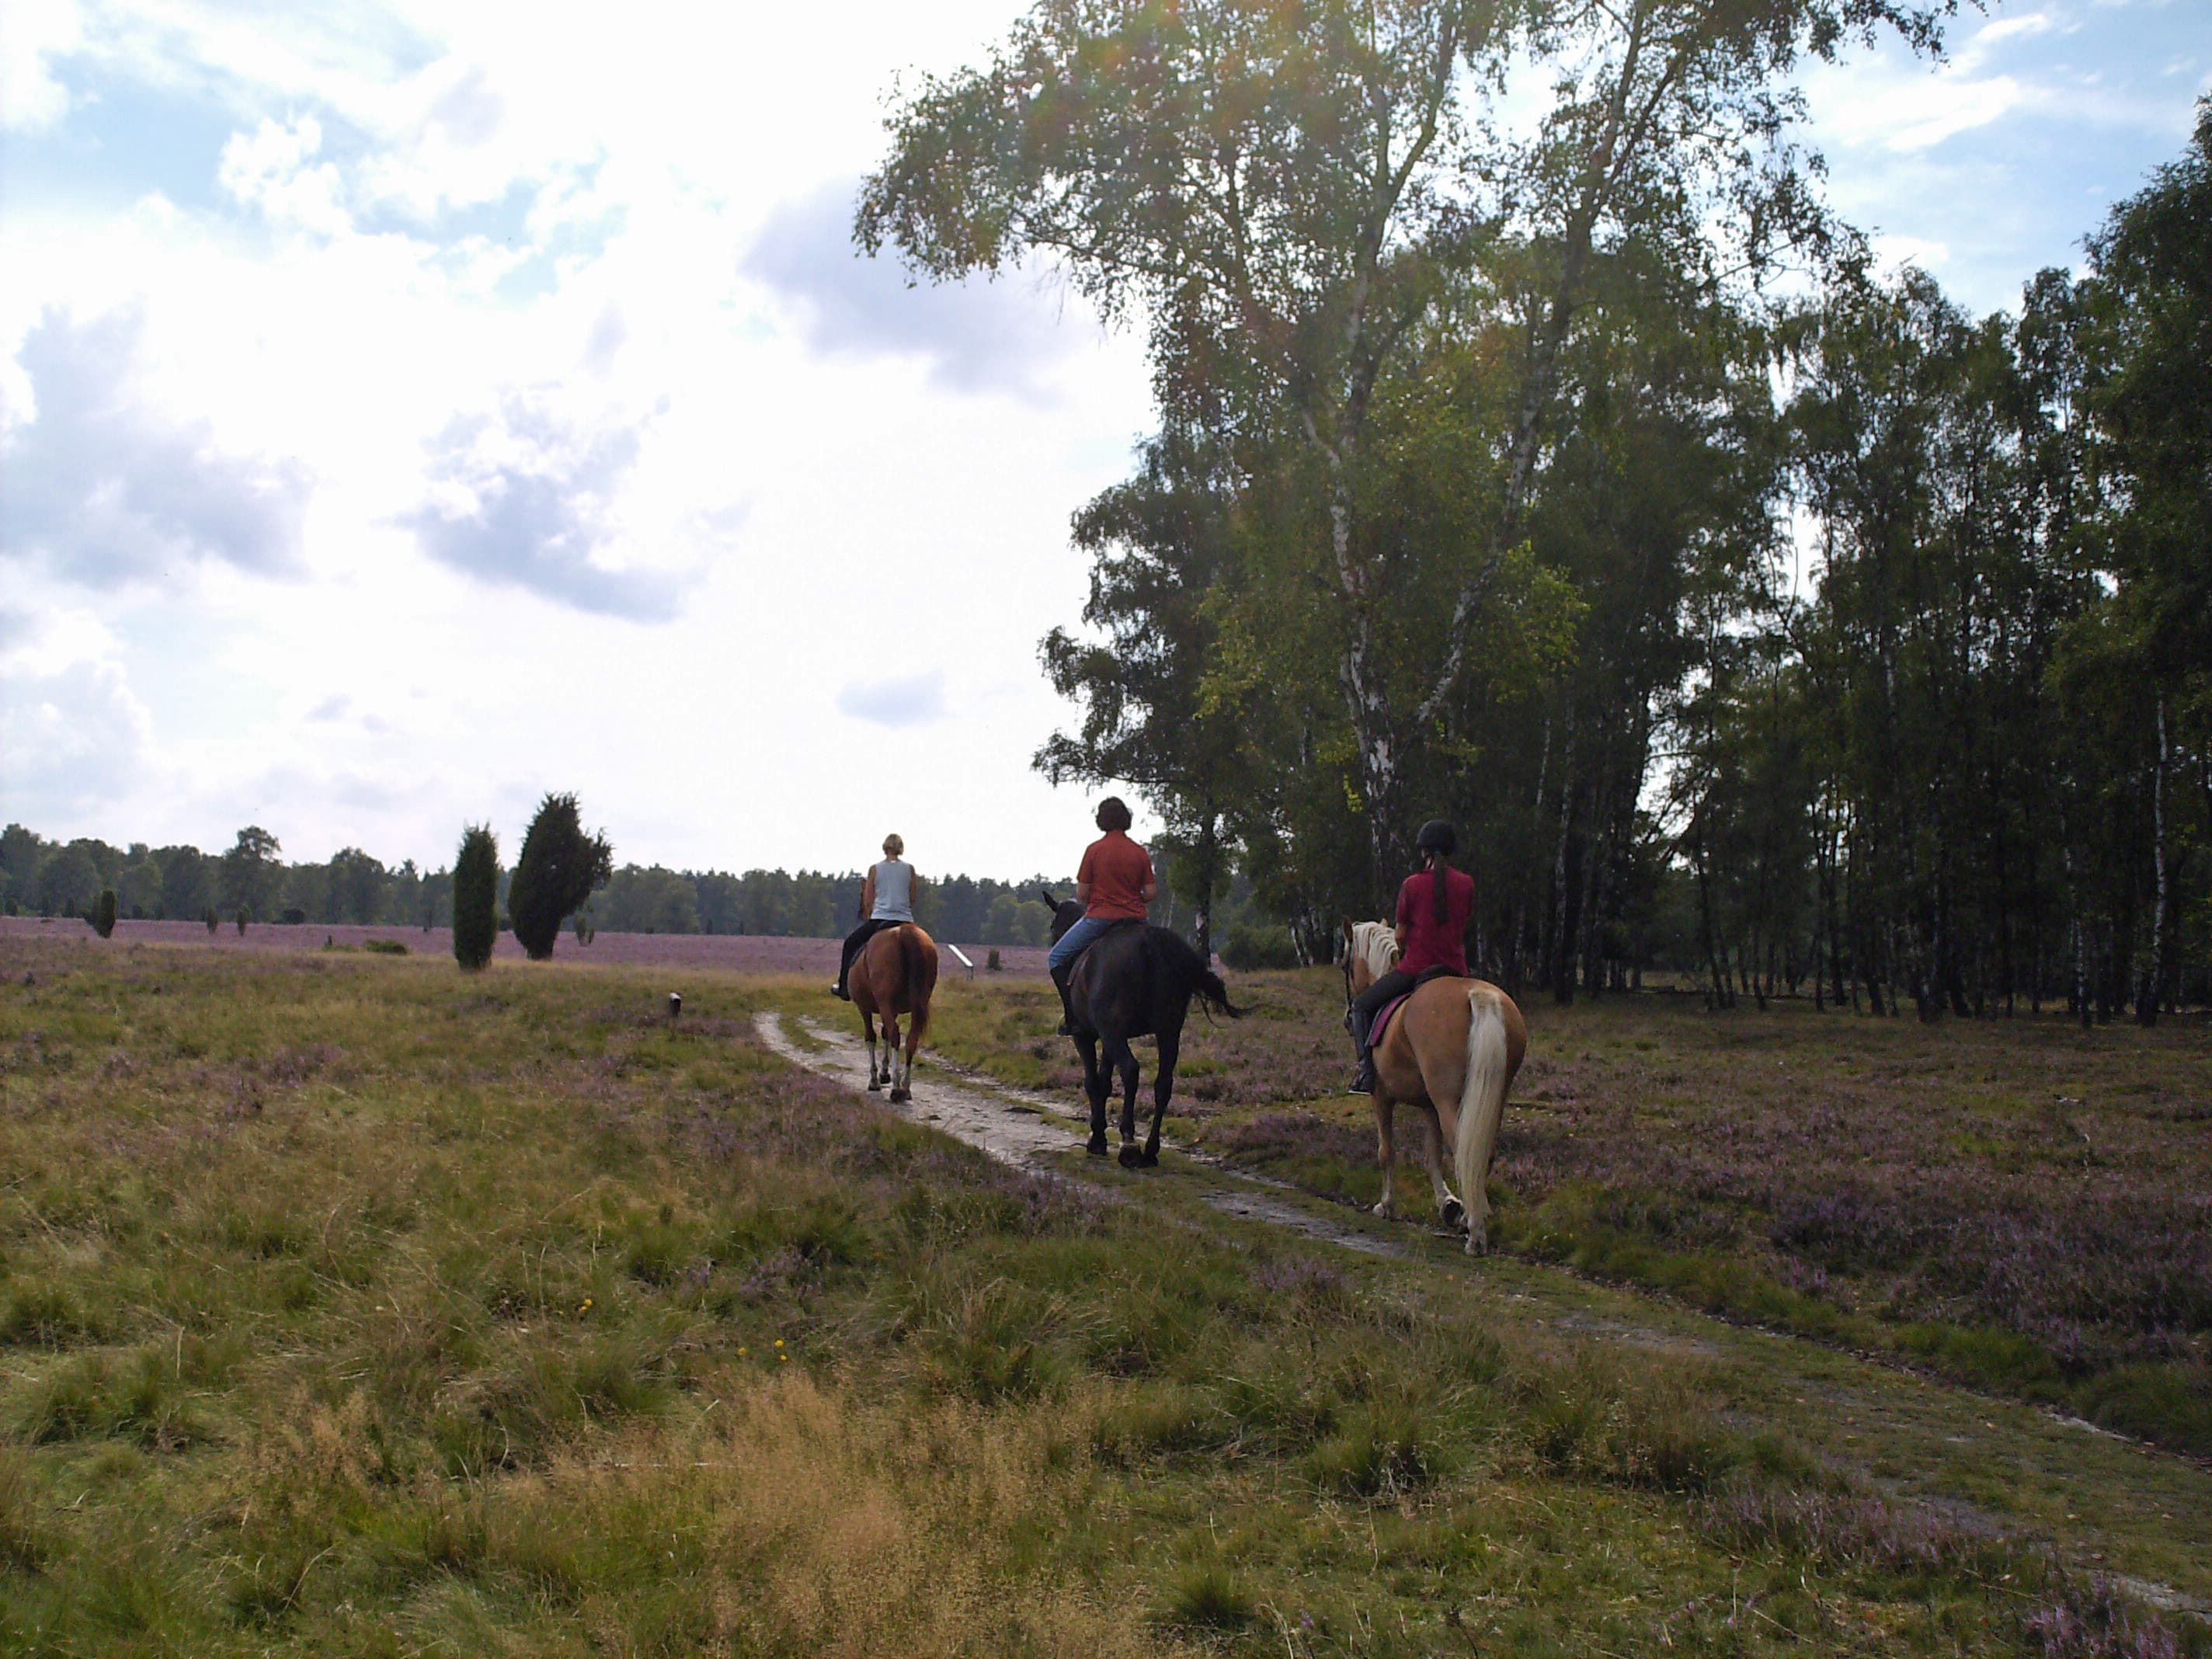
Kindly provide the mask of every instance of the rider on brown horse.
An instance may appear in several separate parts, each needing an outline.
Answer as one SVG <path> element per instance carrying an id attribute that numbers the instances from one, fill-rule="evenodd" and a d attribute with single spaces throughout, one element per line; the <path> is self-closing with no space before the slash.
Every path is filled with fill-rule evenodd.
<path id="1" fill-rule="evenodd" d="M 1446 862 L 1456 846 L 1455 830 L 1449 822 L 1431 819 L 1419 830 L 1415 844 L 1423 855 L 1424 867 L 1408 877 L 1399 890 L 1395 926 L 1401 954 L 1396 969 L 1381 976 L 1351 1004 L 1351 1023 L 1358 1068 L 1350 1092 L 1372 1095 L 1377 1083 L 1369 1036 L 1375 1016 L 1395 999 L 1405 996 L 1425 979 L 1445 974 L 1468 977 L 1463 939 L 1473 915 L 1475 896 L 1474 878 Z"/>
<path id="2" fill-rule="evenodd" d="M 869 869 L 864 881 L 860 906 L 867 917 L 843 942 L 839 975 L 830 989 L 833 995 L 850 1001 L 847 984 L 853 963 L 868 940 L 878 932 L 915 921 L 913 902 L 920 880 L 912 866 L 903 860 L 903 839 L 895 832 L 885 838 L 882 845 L 885 858 Z"/>

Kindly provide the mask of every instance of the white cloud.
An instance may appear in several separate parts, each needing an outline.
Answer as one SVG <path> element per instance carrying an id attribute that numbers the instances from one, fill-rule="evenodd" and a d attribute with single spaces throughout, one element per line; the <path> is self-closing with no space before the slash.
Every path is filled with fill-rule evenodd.
<path id="1" fill-rule="evenodd" d="M 52 678 L 76 665 L 112 662 L 119 652 L 114 633 L 92 611 L 76 607 L 50 607 L 36 611 L 0 605 L 0 672 L 30 678 Z"/>
<path id="2" fill-rule="evenodd" d="M 833 181 L 805 198 L 781 204 L 769 216 L 745 258 L 745 269 L 799 312 L 809 343 L 821 352 L 918 356 L 930 363 L 933 380 L 950 390 L 1011 392 L 1034 404 L 1050 401 L 1050 371 L 1078 343 L 1088 313 L 1080 307 L 1064 319 L 1033 276 L 1018 273 L 1000 280 L 935 284 L 912 280 L 892 252 L 869 258 L 854 243 L 852 228 L 859 179 Z"/>
<path id="3" fill-rule="evenodd" d="M 252 133 L 236 133 L 223 147 L 217 175 L 222 188 L 239 201 L 258 209 L 272 224 L 324 236 L 339 236 L 352 228 L 352 218 L 342 202 L 343 187 L 337 168 L 328 161 L 310 165 L 322 142 L 321 125 L 312 116 L 302 116 L 284 124 L 264 118 Z"/>
<path id="4" fill-rule="evenodd" d="M 946 717 L 943 670 L 933 669 L 927 672 L 866 683 L 848 684 L 840 692 L 836 702 L 840 714 L 885 727 L 900 728 L 933 723 Z"/>
<path id="5" fill-rule="evenodd" d="M 459 419 L 433 442 L 428 459 L 428 501 L 398 520 L 428 556 L 489 583 L 517 586 L 585 611 L 645 621 L 664 621 L 674 615 L 681 587 L 680 576 L 625 546 L 616 510 L 617 496 L 640 455 L 641 428 L 628 424 L 582 432 L 564 424 L 542 398 L 515 393 L 504 399 L 499 414 Z"/>
<path id="6" fill-rule="evenodd" d="M 171 413 L 147 398 L 139 370 L 143 318 L 120 312 L 85 322 L 50 311 L 27 337 L 18 356 L 36 404 L 28 420 L 9 419 L 0 455 L 8 472 L 8 489 L 0 501 L 0 562 L 42 557 L 53 570 L 87 586 L 106 587 L 133 580 L 169 581 L 199 560 L 222 560 L 270 575 L 297 571 L 308 483 L 303 467 L 227 453 L 204 420 Z"/>
<path id="7" fill-rule="evenodd" d="M 52 609 L 40 613 L 0 610 L 0 810 L 11 820 L 33 823 L 70 821 L 135 786 L 142 775 L 154 731 L 150 713 L 132 690 L 112 633 L 93 614 L 79 609 Z"/>
<path id="8" fill-rule="evenodd" d="M 1885 142 L 1893 152 L 1927 149 L 1965 131 L 1992 124 L 2032 100 L 2028 90 L 2008 75 L 1977 79 L 1966 75 L 1937 75 L 1914 105 L 1921 112 L 1917 118 L 1902 122 Z"/>
<path id="9" fill-rule="evenodd" d="M 52 60 L 74 52 L 82 40 L 82 21 L 75 0 L 9 0 L 0 7 L 0 129 L 25 133 L 51 127 L 68 112 L 70 101 L 69 92 L 52 71 Z"/>
<path id="10" fill-rule="evenodd" d="M 1871 250 L 1879 267 L 1892 273 L 1909 264 L 1937 274 L 1951 258 L 1949 246 L 1942 240 L 1906 235 L 1879 234 L 1871 240 Z"/>
<path id="11" fill-rule="evenodd" d="M 1964 66 L 1977 63 L 1993 47 L 2004 41 L 2049 33 L 2059 26 L 2048 12 L 2033 12 L 1992 19 L 1978 30 L 1954 60 Z"/>

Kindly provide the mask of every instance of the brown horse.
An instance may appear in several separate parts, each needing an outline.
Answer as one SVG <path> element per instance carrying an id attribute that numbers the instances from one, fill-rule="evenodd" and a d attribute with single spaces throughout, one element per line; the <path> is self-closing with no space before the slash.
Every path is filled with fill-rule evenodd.
<path id="1" fill-rule="evenodd" d="M 853 966 L 848 986 L 854 1005 L 861 1015 L 869 1054 L 871 1092 L 890 1085 L 890 1100 L 900 1103 L 910 1099 L 911 1064 L 927 1029 L 931 999 L 938 975 L 939 953 L 932 939 L 921 927 L 908 921 L 872 936 Z M 881 1067 L 878 1072 L 876 1019 L 884 1021 L 885 1041 Z M 900 1017 L 911 1016 L 904 1038 L 902 1066 Z"/>
<path id="2" fill-rule="evenodd" d="M 1395 1012 L 1374 1051 L 1377 1084 L 1373 1097 L 1383 1192 L 1373 1212 L 1386 1218 L 1393 1213 L 1394 1110 L 1401 1103 L 1425 1112 L 1431 1129 L 1426 1161 L 1441 1218 L 1448 1227 L 1465 1220 L 1470 1254 L 1486 1249 L 1488 1212 L 1486 1180 L 1508 1091 L 1526 1052 L 1526 1027 L 1518 1007 L 1500 988 L 1481 980 L 1449 975 L 1423 981 Z M 1387 922 L 1347 923 L 1346 967 L 1347 1004 L 1396 962 L 1395 939 Z M 1450 1191 L 1443 1170 L 1441 1148 L 1449 1143 L 1464 1203 Z"/>

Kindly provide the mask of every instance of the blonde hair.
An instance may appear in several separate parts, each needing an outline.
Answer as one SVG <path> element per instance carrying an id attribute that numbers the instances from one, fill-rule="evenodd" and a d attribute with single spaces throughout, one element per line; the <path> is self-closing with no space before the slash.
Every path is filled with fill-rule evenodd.
<path id="1" fill-rule="evenodd" d="M 889 857 L 896 858 L 902 856 L 904 847 L 902 837 L 895 832 L 886 836 L 883 843 L 883 850 Z"/>

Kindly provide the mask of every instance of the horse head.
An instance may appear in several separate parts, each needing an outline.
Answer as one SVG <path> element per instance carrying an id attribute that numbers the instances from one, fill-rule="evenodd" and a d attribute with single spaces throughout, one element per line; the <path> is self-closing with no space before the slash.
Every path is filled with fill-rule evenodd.
<path id="1" fill-rule="evenodd" d="M 1051 942 L 1057 943 L 1083 915 L 1083 905 L 1079 900 L 1061 901 L 1046 886 L 1040 884 L 1038 890 L 1043 901 L 1054 913 L 1050 933 Z"/>

